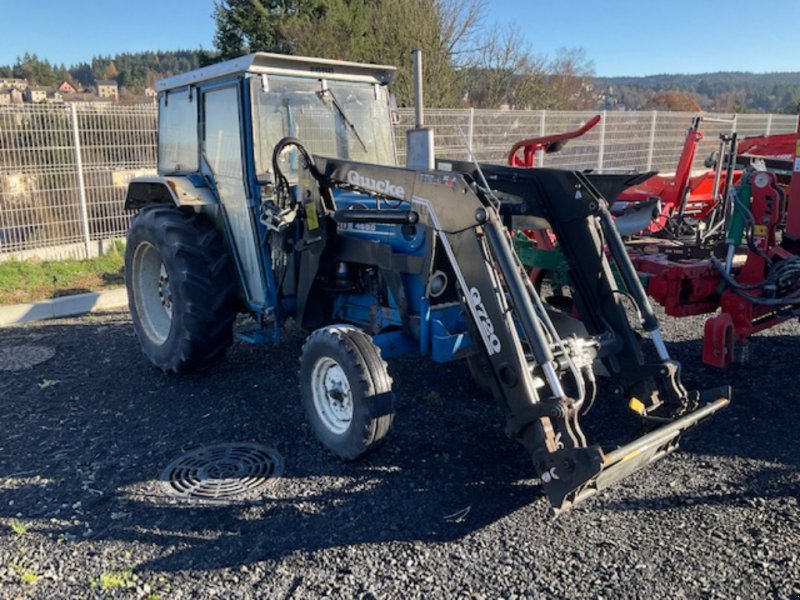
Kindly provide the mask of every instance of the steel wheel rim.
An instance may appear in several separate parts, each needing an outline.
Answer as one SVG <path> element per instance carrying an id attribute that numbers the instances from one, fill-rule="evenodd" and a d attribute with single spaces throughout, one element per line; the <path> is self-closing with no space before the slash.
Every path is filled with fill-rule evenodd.
<path id="1" fill-rule="evenodd" d="M 151 244 L 143 241 L 135 250 L 133 261 L 133 283 L 135 303 L 143 331 L 149 340 L 158 345 L 162 345 L 166 340 L 171 329 L 173 312 L 173 302 L 168 274 L 157 249 Z"/>
<path id="2" fill-rule="evenodd" d="M 337 361 L 329 357 L 322 357 L 316 361 L 312 370 L 311 379 L 311 388 L 314 407 L 320 419 L 326 428 L 336 434 L 342 434 L 349 428 L 353 415 L 353 399 L 351 387 L 343 368 Z"/>

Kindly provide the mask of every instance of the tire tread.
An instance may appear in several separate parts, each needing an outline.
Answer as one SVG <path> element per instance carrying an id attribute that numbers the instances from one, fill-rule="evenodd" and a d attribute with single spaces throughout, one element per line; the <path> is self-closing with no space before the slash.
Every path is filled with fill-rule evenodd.
<path id="1" fill-rule="evenodd" d="M 182 307 L 174 306 L 173 328 L 178 327 L 180 331 L 170 333 L 163 346 L 169 345 L 170 352 L 161 352 L 161 347 L 153 345 L 139 330 L 131 277 L 126 277 L 131 311 L 143 351 L 156 366 L 169 373 L 184 373 L 209 366 L 223 355 L 233 341 L 233 325 L 237 312 L 236 306 L 237 286 L 229 255 L 220 234 L 205 216 L 193 213 L 188 214 L 173 206 L 155 206 L 145 208 L 135 217 L 128 235 L 129 242 L 126 254 L 126 273 L 130 273 L 135 242 L 141 238 L 157 248 L 165 265 L 170 265 L 170 280 L 178 297 L 183 298 Z M 174 334 L 178 339 L 171 341 Z"/>

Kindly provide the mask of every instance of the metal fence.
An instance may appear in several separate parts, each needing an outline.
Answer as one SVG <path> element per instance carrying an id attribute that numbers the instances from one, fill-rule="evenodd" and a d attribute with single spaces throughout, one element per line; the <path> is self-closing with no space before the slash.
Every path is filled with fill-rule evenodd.
<path id="1" fill-rule="evenodd" d="M 0 108 L 0 257 L 36 255 L 36 250 L 57 246 L 65 250 L 59 255 L 89 256 L 98 241 L 122 236 L 131 218 L 121 210 L 127 182 L 134 176 L 155 173 L 156 155 L 156 108 L 151 106 L 84 105 L 71 104 L 63 106 L 17 106 Z"/>
<path id="2" fill-rule="evenodd" d="M 582 137 L 572 140 L 559 153 L 537 156 L 537 165 L 573 169 L 607 169 L 656 170 L 667 173 L 674 172 L 694 113 L 647 111 L 611 111 L 602 113 L 603 118 L 599 124 Z M 429 110 L 425 112 L 427 124 L 435 129 L 436 155 L 464 159 L 469 158 L 468 147 L 479 161 L 504 162 L 513 144 L 522 139 L 558 133 L 575 129 L 595 115 L 597 111 L 504 111 L 467 109 L 463 110 Z M 717 149 L 719 134 L 737 131 L 740 137 L 768 134 L 795 132 L 797 123 L 797 115 L 761 114 L 724 115 L 714 114 L 701 127 L 704 137 L 697 150 L 694 169 L 702 169 L 705 158 Z M 396 131 L 398 152 L 403 162 L 405 150 L 404 132 L 413 125 L 413 111 L 403 111 Z"/>
<path id="3" fill-rule="evenodd" d="M 131 177 L 156 173 L 156 107 L 83 104 L 0 107 L 0 258 L 38 256 L 87 256 L 95 253 L 101 241 L 124 236 L 131 216 L 121 211 L 126 188 Z M 579 169 L 617 169 L 674 171 L 692 114 L 668 112 L 607 112 L 600 124 L 583 137 L 571 141 L 561 152 L 538 157 L 538 165 Z M 474 110 L 426 110 L 427 124 L 435 129 L 437 155 L 466 160 L 471 152 L 480 161 L 504 162 L 511 147 L 517 140 L 575 129 L 595 112 Z M 742 136 L 796 131 L 797 116 L 755 114 L 751 115 L 713 115 L 718 118 L 729 118 L 727 122 L 708 122 L 703 125 L 704 139 L 697 152 L 695 168 L 702 168 L 702 160 L 717 147 L 718 134 L 735 130 Z M 402 165 L 405 157 L 405 131 L 413 125 L 413 110 L 400 110 L 400 122 L 395 129 L 398 154 Z"/>

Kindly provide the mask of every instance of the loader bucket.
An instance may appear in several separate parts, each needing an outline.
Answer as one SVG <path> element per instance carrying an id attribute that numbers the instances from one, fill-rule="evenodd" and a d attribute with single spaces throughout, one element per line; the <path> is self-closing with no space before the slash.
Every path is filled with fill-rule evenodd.
<path id="1" fill-rule="evenodd" d="M 552 507 L 552 515 L 556 516 L 677 449 L 683 434 L 730 403 L 730 387 L 717 393 L 717 399 L 650 432 L 630 443 L 609 452 L 603 452 L 597 446 L 567 449 L 554 453 L 554 464 L 571 464 L 571 476 L 563 477 L 564 469 L 559 470 L 561 477 L 550 476 L 546 473 L 542 478 L 545 491 Z"/>

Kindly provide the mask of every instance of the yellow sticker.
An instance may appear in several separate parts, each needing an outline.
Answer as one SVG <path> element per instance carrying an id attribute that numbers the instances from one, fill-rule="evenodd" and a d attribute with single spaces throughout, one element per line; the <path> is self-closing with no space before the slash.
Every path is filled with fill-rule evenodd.
<path id="1" fill-rule="evenodd" d="M 756 225 L 753 227 L 753 231 L 754 235 L 761 236 L 765 236 L 767 233 L 767 226 L 765 225 Z"/>
<path id="2" fill-rule="evenodd" d="M 317 209 L 315 202 L 310 202 L 305 205 L 306 218 L 309 230 L 313 230 L 319 228 L 319 223 Z"/>
<path id="3" fill-rule="evenodd" d="M 633 411 L 640 415 L 644 413 L 645 409 L 644 404 L 640 400 L 635 397 L 631 397 L 629 404 L 629 408 Z"/>
<path id="4" fill-rule="evenodd" d="M 799 138 L 796 142 L 796 157 L 800 157 L 800 140 Z"/>
<path id="5" fill-rule="evenodd" d="M 641 449 L 636 449 L 623 457 L 617 464 L 620 464 L 636 457 L 642 453 Z"/>

